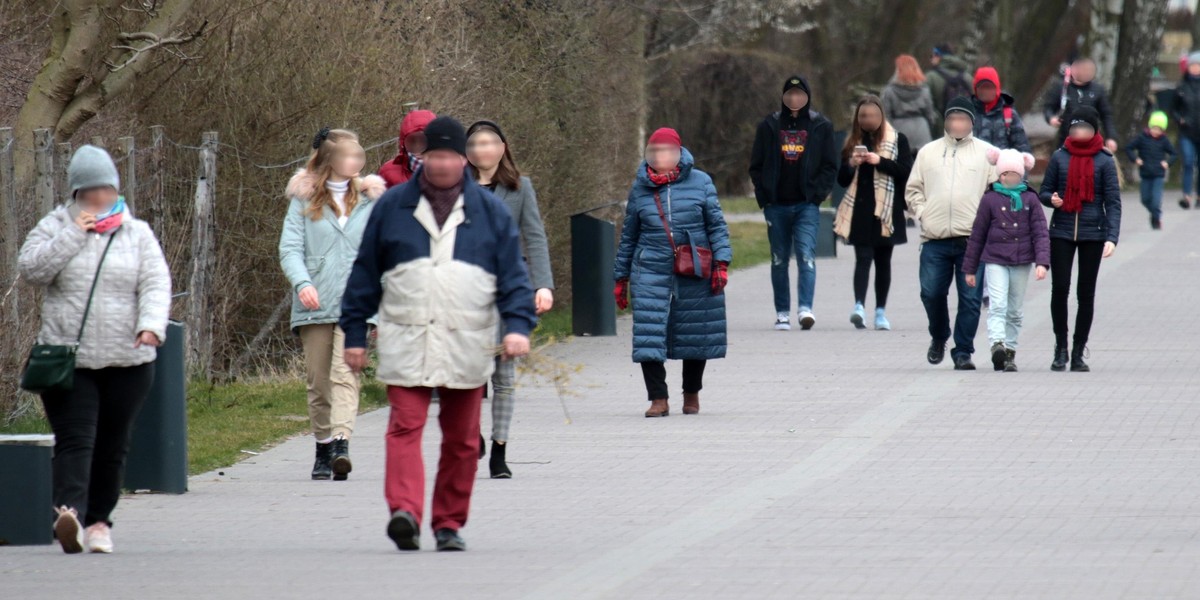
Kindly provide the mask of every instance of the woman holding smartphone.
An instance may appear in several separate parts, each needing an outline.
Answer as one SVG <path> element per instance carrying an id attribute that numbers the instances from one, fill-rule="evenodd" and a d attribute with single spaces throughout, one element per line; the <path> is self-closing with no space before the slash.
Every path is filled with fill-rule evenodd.
<path id="1" fill-rule="evenodd" d="M 854 246 L 856 258 L 854 281 L 855 305 L 850 317 L 851 322 L 857 329 L 865 329 L 865 301 L 872 263 L 876 269 L 875 286 L 876 309 L 874 325 L 877 330 L 890 330 L 890 323 L 886 317 L 885 310 L 891 279 L 891 262 L 894 246 L 907 242 L 904 214 L 906 207 L 903 193 L 914 160 L 906 136 L 891 126 L 884 116 L 882 101 L 877 96 L 867 95 L 858 101 L 850 133 L 842 150 L 842 163 L 838 175 L 838 183 L 847 190 L 838 207 L 835 223 L 835 233 Z"/>

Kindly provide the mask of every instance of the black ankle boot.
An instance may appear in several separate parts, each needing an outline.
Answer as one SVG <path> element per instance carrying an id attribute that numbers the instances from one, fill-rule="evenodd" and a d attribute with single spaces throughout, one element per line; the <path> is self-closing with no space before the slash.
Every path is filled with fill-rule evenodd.
<path id="1" fill-rule="evenodd" d="M 1066 370 L 1068 362 L 1068 351 L 1066 345 L 1056 345 L 1054 353 L 1054 358 L 1051 366 L 1051 370 L 1060 372 Z"/>
<path id="2" fill-rule="evenodd" d="M 1084 358 L 1087 351 L 1085 346 L 1077 346 L 1072 350 L 1070 364 L 1070 370 L 1073 372 L 1090 372 L 1090 367 L 1084 362 Z"/>
<path id="3" fill-rule="evenodd" d="M 487 450 L 486 449 L 486 441 L 483 435 L 481 433 L 478 440 L 480 440 L 479 447 L 479 459 L 482 460 L 486 455 Z"/>
<path id="4" fill-rule="evenodd" d="M 312 480 L 328 480 L 332 478 L 332 468 L 331 464 L 332 448 L 332 442 L 323 444 L 318 442 L 316 446 L 315 460 L 311 476 Z"/>
<path id="5" fill-rule="evenodd" d="M 490 475 L 492 479 L 507 479 L 512 477 L 512 473 L 507 466 L 505 457 L 506 449 L 506 444 L 501 444 L 493 441 L 489 465 L 490 471 Z"/>
<path id="6" fill-rule="evenodd" d="M 1016 372 L 1018 371 L 1017 367 L 1015 363 L 1015 350 L 1011 349 L 1006 349 L 1006 356 L 1004 364 L 1004 372 Z"/>
<path id="7" fill-rule="evenodd" d="M 352 464 L 350 459 L 348 446 L 349 440 L 340 436 L 327 445 L 332 446 L 331 452 L 330 463 L 333 475 L 333 480 L 338 481 L 343 481 L 347 479 L 349 474 L 352 470 Z"/>

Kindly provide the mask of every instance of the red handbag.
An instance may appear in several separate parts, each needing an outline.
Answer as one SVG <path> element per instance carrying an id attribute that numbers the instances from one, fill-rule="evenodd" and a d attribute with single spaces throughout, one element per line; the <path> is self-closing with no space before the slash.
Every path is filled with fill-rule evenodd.
<path id="1" fill-rule="evenodd" d="M 710 279 L 713 259 L 711 250 L 690 244 L 676 246 L 670 224 L 664 212 L 658 189 L 654 193 L 654 199 L 663 225 L 674 253 L 674 273 L 680 275 L 702 279 Z M 686 232 L 690 240 L 690 234 Z"/>

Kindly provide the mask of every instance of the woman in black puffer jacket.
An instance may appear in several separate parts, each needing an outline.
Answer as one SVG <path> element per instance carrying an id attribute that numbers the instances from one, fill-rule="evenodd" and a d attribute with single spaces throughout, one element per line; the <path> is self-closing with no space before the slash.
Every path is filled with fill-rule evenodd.
<path id="1" fill-rule="evenodd" d="M 1041 203 L 1054 208 L 1050 223 L 1052 291 L 1051 310 L 1056 342 L 1055 356 L 1051 368 L 1056 371 L 1065 371 L 1068 361 L 1067 301 L 1070 293 L 1070 280 L 1076 254 L 1080 257 L 1077 293 L 1078 309 L 1072 349 L 1069 360 L 1071 371 L 1089 371 L 1084 356 L 1093 318 L 1095 289 L 1101 260 L 1114 254 L 1119 237 L 1121 214 L 1121 199 L 1115 161 L 1104 147 L 1104 139 L 1099 133 L 1100 114 L 1092 107 L 1080 107 L 1070 116 L 1070 134 L 1063 146 L 1053 154 L 1040 189 Z"/>

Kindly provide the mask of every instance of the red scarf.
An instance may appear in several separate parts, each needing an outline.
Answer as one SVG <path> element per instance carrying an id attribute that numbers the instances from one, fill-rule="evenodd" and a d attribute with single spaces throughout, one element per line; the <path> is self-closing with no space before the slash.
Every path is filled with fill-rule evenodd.
<path id="1" fill-rule="evenodd" d="M 1069 162 L 1066 186 L 1066 192 L 1062 209 L 1069 213 L 1079 213 L 1082 209 L 1082 202 L 1092 202 L 1095 195 L 1094 191 L 1095 179 L 1094 156 L 1100 152 L 1103 146 L 1104 140 L 1102 136 L 1098 134 L 1088 141 L 1078 141 L 1072 138 L 1066 140 L 1065 147 L 1071 156 Z"/>
<path id="2" fill-rule="evenodd" d="M 660 186 L 672 183 L 678 179 L 681 171 L 678 166 L 665 173 L 659 173 L 647 164 L 647 175 L 651 182 L 658 186 Z"/>

